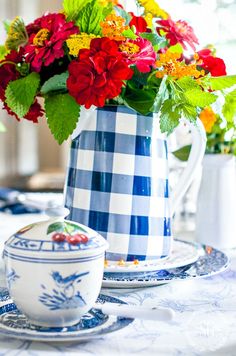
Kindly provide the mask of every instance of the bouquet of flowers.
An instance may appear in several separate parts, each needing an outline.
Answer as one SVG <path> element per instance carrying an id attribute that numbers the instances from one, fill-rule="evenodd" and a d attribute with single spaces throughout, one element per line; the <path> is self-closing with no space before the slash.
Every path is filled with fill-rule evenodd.
<path id="1" fill-rule="evenodd" d="M 236 82 L 236 76 L 227 76 L 223 60 L 215 56 L 213 50 L 205 49 L 196 51 L 198 41 L 192 28 L 183 20 L 174 21 L 154 0 L 137 0 L 142 15 L 138 16 L 128 12 L 115 0 L 63 0 L 63 10 L 58 13 L 48 13 L 27 25 L 18 17 L 6 24 L 7 38 L 4 46 L 0 47 L 0 77 L 0 96 L 4 109 L 18 120 L 23 118 L 36 123 L 45 115 L 49 127 L 56 140 L 61 144 L 73 132 L 79 119 L 81 107 L 88 109 L 92 106 L 101 107 L 108 105 L 125 105 L 144 115 L 159 112 L 161 131 L 169 133 L 178 125 L 181 116 L 194 122 L 204 109 L 219 101 L 222 105 L 216 105 L 222 116 L 226 112 L 227 120 L 232 122 L 236 107 L 235 91 L 229 90 Z"/>

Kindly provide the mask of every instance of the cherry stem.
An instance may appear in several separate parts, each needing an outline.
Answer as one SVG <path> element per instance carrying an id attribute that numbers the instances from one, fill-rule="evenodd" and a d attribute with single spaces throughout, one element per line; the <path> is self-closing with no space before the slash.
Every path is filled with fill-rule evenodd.
<path id="1" fill-rule="evenodd" d="M 69 236 L 74 236 L 68 231 L 67 226 L 67 225 L 64 221 L 64 229 Z"/>

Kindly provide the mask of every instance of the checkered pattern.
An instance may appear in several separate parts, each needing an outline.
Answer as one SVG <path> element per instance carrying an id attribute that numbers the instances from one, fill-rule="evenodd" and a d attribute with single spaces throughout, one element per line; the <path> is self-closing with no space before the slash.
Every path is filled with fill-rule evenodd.
<path id="1" fill-rule="evenodd" d="M 97 231 L 109 241 L 109 248 L 107 252 L 107 259 L 112 260 L 123 259 L 130 262 L 135 259 L 144 260 L 160 258 L 169 255 L 171 242 L 171 223 L 168 199 L 169 195 L 168 180 L 167 149 L 166 142 L 159 130 L 157 119 L 150 116 L 142 116 L 125 107 L 108 107 L 101 109 L 97 109 L 95 114 L 91 115 L 91 121 L 87 129 L 82 131 L 76 139 L 72 140 L 70 161 L 65 192 L 65 204 L 70 210 L 69 219 L 82 223 Z"/>

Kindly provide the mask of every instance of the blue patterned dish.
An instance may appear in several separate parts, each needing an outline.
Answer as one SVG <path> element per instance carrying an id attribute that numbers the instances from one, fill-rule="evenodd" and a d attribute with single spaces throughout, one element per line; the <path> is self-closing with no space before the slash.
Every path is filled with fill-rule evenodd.
<path id="1" fill-rule="evenodd" d="M 134 288 L 152 286 L 168 283 L 172 281 L 185 280 L 197 278 L 208 277 L 216 274 L 225 271 L 229 265 L 229 259 L 226 254 L 209 246 L 201 245 L 202 249 L 202 253 L 195 263 L 186 265 L 178 268 L 169 269 L 165 269 L 157 271 L 147 272 L 113 273 L 104 273 L 103 282 L 103 288 Z"/>
<path id="2" fill-rule="evenodd" d="M 49 328 L 31 325 L 28 320 L 17 308 L 10 298 L 7 288 L 0 288 L 0 333 L 8 337 L 20 339 L 36 341 L 54 342 L 77 341 L 75 342 L 89 340 L 93 338 L 97 338 L 128 326 L 134 319 L 118 317 L 107 315 L 98 310 L 93 308 L 85 315 L 81 319 L 78 323 L 70 327 L 58 328 Z M 109 302 L 113 303 L 126 304 L 126 303 L 116 298 L 100 294 L 98 298 L 98 302 Z"/>
<path id="3" fill-rule="evenodd" d="M 80 224 L 64 220 L 64 216 L 69 213 L 67 209 L 57 207 L 48 209 L 47 214 L 50 219 L 26 226 L 13 235 L 6 241 L 3 253 L 7 286 L 14 302 L 33 324 L 45 327 L 66 327 L 76 324 L 93 306 L 100 292 L 103 275 L 105 250 L 108 245 L 105 239 L 94 231 Z"/>

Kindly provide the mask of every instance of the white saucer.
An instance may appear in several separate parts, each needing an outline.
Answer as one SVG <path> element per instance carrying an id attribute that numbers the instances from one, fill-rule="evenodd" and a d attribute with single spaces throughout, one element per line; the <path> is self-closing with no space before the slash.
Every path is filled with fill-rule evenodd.
<path id="1" fill-rule="evenodd" d="M 177 240 L 173 240 L 172 252 L 170 257 L 164 259 L 160 259 L 155 261 L 140 261 L 137 266 L 134 262 L 123 262 L 121 266 L 119 261 L 107 261 L 104 270 L 105 273 L 119 273 L 126 272 L 124 273 L 133 272 L 144 272 L 157 271 L 159 270 L 175 268 L 188 265 L 192 263 L 196 262 L 202 252 L 198 244 Z"/>
<path id="2" fill-rule="evenodd" d="M 53 328 L 37 327 L 30 324 L 25 315 L 21 313 L 11 299 L 7 289 L 0 287 L 0 334 L 9 337 L 26 340 L 50 342 L 65 342 L 69 341 L 78 342 L 87 341 L 94 338 L 103 337 L 107 334 L 123 328 L 130 324 L 135 319 L 119 317 L 107 315 L 96 309 L 91 309 L 87 314 L 83 316 L 77 324 L 69 327 L 61 328 Z M 101 294 L 98 298 L 99 302 L 106 302 L 126 304 L 126 303 L 116 298 Z"/>
<path id="3" fill-rule="evenodd" d="M 175 281 L 187 280 L 212 276 L 226 270 L 229 265 L 229 259 L 226 254 L 209 246 L 201 245 L 199 243 L 199 248 L 201 253 L 196 262 L 179 267 L 170 269 L 164 269 L 155 271 L 137 272 L 104 273 L 103 282 L 102 286 L 105 288 L 141 288 L 159 285 Z"/>

